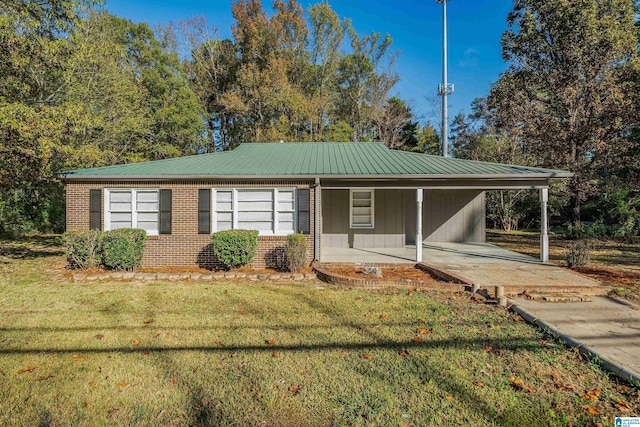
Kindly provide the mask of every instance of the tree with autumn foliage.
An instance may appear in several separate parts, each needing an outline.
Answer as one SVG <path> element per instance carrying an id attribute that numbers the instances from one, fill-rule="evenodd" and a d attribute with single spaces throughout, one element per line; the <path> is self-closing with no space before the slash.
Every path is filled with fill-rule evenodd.
<path id="1" fill-rule="evenodd" d="M 503 56 L 510 66 L 491 90 L 490 101 L 495 107 L 496 119 L 501 127 L 516 137 L 524 152 L 542 166 L 567 169 L 575 173 L 569 185 L 573 225 L 579 226 L 581 218 L 581 204 L 608 179 L 609 171 L 625 163 L 634 143 L 629 135 L 638 124 L 640 100 L 638 88 L 639 63 L 637 30 L 634 26 L 634 6 L 632 0 L 517 0 L 508 18 L 509 29 L 503 36 Z"/>
<path id="2" fill-rule="evenodd" d="M 308 14 L 296 0 L 274 1 L 272 13 L 267 12 L 259 0 L 238 0 L 231 5 L 235 22 L 232 28 L 233 39 L 220 40 L 215 29 L 209 29 L 203 19 L 173 23 L 166 31 L 176 40 L 182 40 L 184 44 L 179 50 L 192 53 L 185 63 L 191 77 L 192 87 L 200 100 L 208 130 L 209 150 L 224 150 L 232 148 L 243 142 L 283 141 L 366 141 L 381 140 L 380 127 L 392 125 L 383 121 L 388 111 L 388 96 L 398 79 L 393 66 L 397 53 L 392 51 L 391 36 L 376 33 L 361 35 L 354 30 L 349 20 L 340 18 L 327 3 L 318 3 L 308 8 Z M 343 52 L 345 43 L 351 48 Z"/>

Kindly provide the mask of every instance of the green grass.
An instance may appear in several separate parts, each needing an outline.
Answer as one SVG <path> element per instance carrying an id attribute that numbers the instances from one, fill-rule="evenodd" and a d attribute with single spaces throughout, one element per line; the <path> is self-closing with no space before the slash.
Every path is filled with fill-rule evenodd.
<path id="1" fill-rule="evenodd" d="M 471 303 L 464 294 L 377 292 L 327 288 L 322 282 L 265 284 L 241 281 L 206 283 L 68 282 L 59 246 L 49 239 L 0 243 L 0 425 L 257 425 L 280 426 L 337 425 L 397 426 L 412 425 L 588 425 L 597 421 L 612 426 L 613 416 L 622 414 L 613 406 L 619 398 L 630 405 L 634 414 L 640 412 L 640 399 L 630 391 L 621 391 L 601 371 L 561 345 L 544 339 L 539 331 L 513 319 L 511 314 L 496 307 Z M 536 390 L 533 394 L 513 387 L 509 378 L 512 374 Z M 586 401 L 578 395 L 589 389 L 603 390 L 598 402 Z M 413 342 L 419 328 L 434 329 L 421 342 Z M 585 407 L 594 406 L 602 415 L 590 415 Z M 17 373 L 28 367 L 36 367 L 31 372 Z"/>

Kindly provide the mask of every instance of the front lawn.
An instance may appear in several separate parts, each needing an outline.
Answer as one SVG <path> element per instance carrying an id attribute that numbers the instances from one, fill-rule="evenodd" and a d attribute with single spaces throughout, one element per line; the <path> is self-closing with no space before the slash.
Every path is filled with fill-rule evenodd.
<path id="1" fill-rule="evenodd" d="M 613 416 L 640 413 L 639 393 L 609 379 L 599 369 L 526 324 L 513 319 L 513 314 L 489 305 L 472 303 L 465 294 L 396 291 L 380 292 L 336 289 L 319 282 L 266 284 L 238 281 L 207 283 L 140 283 L 124 281 L 73 283 L 65 279 L 64 260 L 53 240 L 0 243 L 0 425 L 255 425 L 259 426 L 360 425 L 374 426 L 427 425 L 588 425 L 599 422 L 613 426 Z"/>

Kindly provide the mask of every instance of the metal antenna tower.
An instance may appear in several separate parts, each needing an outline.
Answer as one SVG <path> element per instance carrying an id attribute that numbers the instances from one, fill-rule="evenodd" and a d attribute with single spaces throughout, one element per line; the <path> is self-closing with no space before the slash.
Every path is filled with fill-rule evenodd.
<path id="1" fill-rule="evenodd" d="M 438 95 L 442 97 L 442 156 L 448 158 L 448 96 L 454 93 L 454 85 L 447 82 L 448 78 L 447 59 L 447 28 L 446 7 L 448 0 L 436 0 L 437 3 L 442 4 L 443 9 L 443 65 L 442 69 L 443 77 L 443 83 L 438 86 Z"/>

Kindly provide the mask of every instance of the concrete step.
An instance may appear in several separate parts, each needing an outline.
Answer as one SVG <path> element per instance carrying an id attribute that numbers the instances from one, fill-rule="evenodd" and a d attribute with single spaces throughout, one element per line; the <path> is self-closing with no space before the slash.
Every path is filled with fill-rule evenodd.
<path id="1" fill-rule="evenodd" d="M 518 297 L 534 301 L 555 303 L 564 302 L 592 302 L 592 299 L 588 296 L 580 294 L 572 293 L 532 293 L 525 292 L 518 294 Z"/>

